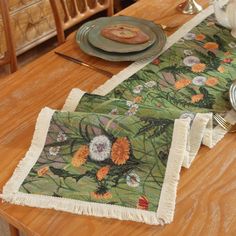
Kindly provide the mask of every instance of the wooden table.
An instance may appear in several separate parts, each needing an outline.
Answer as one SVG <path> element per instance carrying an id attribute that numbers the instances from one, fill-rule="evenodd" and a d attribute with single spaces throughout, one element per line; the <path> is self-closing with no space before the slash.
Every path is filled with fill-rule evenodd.
<path id="1" fill-rule="evenodd" d="M 177 199 L 176 211 L 173 224 L 163 226 L 152 226 L 139 223 L 109 219 L 75 215 L 48 209 L 40 209 L 14 205 L 6 203 L 0 203 L 0 215 L 12 225 L 30 235 L 54 236 L 93 235 L 180 235 L 236 235 L 236 134 L 227 134 L 225 138 L 213 149 L 202 147 L 195 161 L 189 170 L 182 170 Z M 0 81 L 0 156 L 1 160 L 0 169 L 0 186 L 1 190 L 12 174 L 19 161 L 24 155 L 29 147 L 33 133 L 37 116 L 41 109 L 46 106 L 56 109 L 61 109 L 70 90 L 75 87 L 90 92 L 107 80 L 104 76 L 89 69 L 67 61 L 55 55 L 52 51 L 8 77 Z M 158 23 L 175 26 L 188 21 L 192 16 L 183 15 L 175 10 L 176 5 L 182 1 L 168 0 L 141 0 L 119 14 L 134 16 L 152 20 Z M 81 52 L 71 36 L 65 43 L 56 50 L 74 56 L 100 67 L 116 73 L 126 67 L 130 63 L 114 63 L 87 56 Z M 198 1 L 206 6 L 206 0 Z"/>

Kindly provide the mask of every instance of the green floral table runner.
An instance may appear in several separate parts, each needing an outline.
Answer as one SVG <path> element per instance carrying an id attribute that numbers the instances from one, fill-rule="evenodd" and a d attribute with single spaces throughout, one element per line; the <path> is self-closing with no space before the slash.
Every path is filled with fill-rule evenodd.
<path id="1" fill-rule="evenodd" d="M 5 186 L 1 197 L 5 200 L 17 204 L 61 210 L 74 213 L 115 218 L 123 220 L 130 220 L 152 224 L 158 224 L 169 223 L 173 220 L 177 187 L 181 166 L 189 168 L 202 143 L 212 148 L 223 136 L 226 132 L 217 126 L 213 125 L 212 112 L 218 112 L 226 114 L 226 119 L 232 123 L 236 123 L 236 112 L 230 110 L 228 95 L 229 86 L 236 77 L 236 41 L 230 34 L 229 30 L 218 25 L 213 16 L 206 17 L 212 13 L 211 9 L 201 13 L 202 19 L 207 18 L 199 24 L 197 16 L 190 23 L 197 25 L 174 44 L 160 56 L 144 63 L 143 69 L 139 69 L 131 76 L 122 79 L 122 73 L 115 76 L 91 94 L 75 89 L 69 95 L 62 112 L 45 108 L 40 113 L 30 149 L 15 171 L 12 177 Z"/>
<path id="2" fill-rule="evenodd" d="M 215 112 L 224 112 L 230 110 L 228 91 L 232 81 L 236 79 L 236 41 L 231 35 L 229 30 L 217 24 L 214 17 L 210 16 L 182 38 L 170 48 L 160 56 L 119 85 L 114 87 L 104 98 L 116 98 L 128 101 L 138 101 L 142 104 L 146 104 L 160 110 L 167 109 L 196 112 L 208 111 Z M 83 106 L 83 102 L 79 102 L 78 109 Z M 88 102 L 93 102 L 91 98 Z"/>
<path id="3" fill-rule="evenodd" d="M 170 119 L 183 118 L 188 117 L 198 124 L 202 118 L 206 121 L 201 121 L 202 125 L 197 144 L 194 139 L 190 145 L 190 151 L 195 150 L 191 155 L 193 159 L 199 147 L 200 139 L 202 134 L 202 142 L 206 145 L 210 147 L 214 146 L 223 136 L 226 133 L 218 127 L 213 128 L 212 117 L 209 112 L 225 113 L 230 110 L 230 106 L 228 92 L 232 81 L 236 79 L 236 74 L 235 70 L 236 64 L 236 41 L 231 35 L 229 30 L 218 25 L 213 15 L 211 15 L 185 35 L 160 56 L 152 61 L 127 79 L 121 83 L 117 82 L 120 76 L 109 81 L 95 92 L 95 93 L 104 95 L 87 94 L 77 89 L 72 91 L 63 109 L 71 111 L 83 111 L 98 112 L 108 114 L 120 114 L 128 116 L 135 115 L 147 120 L 146 130 L 153 130 L 154 133 L 160 134 L 165 125 L 163 124 L 155 129 L 155 118 L 166 117 Z M 233 111 L 226 116 L 230 122 L 234 123 Z M 182 166 L 189 167 L 191 162 L 185 160 Z M 192 132 L 194 137 L 195 127 Z"/>

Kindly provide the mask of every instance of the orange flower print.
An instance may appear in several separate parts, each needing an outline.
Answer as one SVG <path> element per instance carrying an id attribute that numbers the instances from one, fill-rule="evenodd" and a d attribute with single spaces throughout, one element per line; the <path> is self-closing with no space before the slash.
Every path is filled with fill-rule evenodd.
<path id="1" fill-rule="evenodd" d="M 225 72 L 225 68 L 223 66 L 219 66 L 217 69 L 220 73 L 224 73 Z"/>
<path id="2" fill-rule="evenodd" d="M 223 58 L 223 63 L 231 64 L 233 60 L 232 58 L 225 58 L 224 60 Z"/>
<path id="3" fill-rule="evenodd" d="M 204 34 L 199 34 L 195 36 L 195 39 L 198 41 L 202 41 L 206 38 Z"/>
<path id="4" fill-rule="evenodd" d="M 217 43 L 213 42 L 209 42 L 205 43 L 203 47 L 206 49 L 211 50 L 209 51 L 214 50 L 219 48 L 219 45 Z"/>
<path id="5" fill-rule="evenodd" d="M 37 171 L 38 176 L 41 176 L 39 177 L 46 175 L 49 170 L 49 167 L 47 166 L 45 166 L 41 168 Z"/>
<path id="6" fill-rule="evenodd" d="M 110 192 L 100 193 L 96 192 L 92 192 L 91 195 L 94 199 L 100 200 L 105 199 L 106 200 L 107 199 L 111 199 L 112 198 L 112 194 Z"/>
<path id="7" fill-rule="evenodd" d="M 198 95 L 193 95 L 191 99 L 192 103 L 196 103 L 202 100 L 203 100 L 204 96 L 203 94 L 196 94 Z"/>
<path id="8" fill-rule="evenodd" d="M 210 86 L 216 86 L 214 85 L 218 84 L 218 79 L 214 77 L 207 77 L 209 78 L 205 81 L 205 85 Z"/>
<path id="9" fill-rule="evenodd" d="M 121 138 L 117 138 L 115 142 L 113 143 L 112 148 L 111 157 L 113 162 L 118 165 L 122 165 L 126 163 L 126 162 L 129 158 L 130 150 L 130 144 L 127 138 L 125 137 L 119 137 Z"/>
<path id="10" fill-rule="evenodd" d="M 126 113 L 126 115 L 131 116 L 135 114 L 138 110 L 138 106 L 139 107 L 137 104 L 133 104 Z"/>
<path id="11" fill-rule="evenodd" d="M 110 167 L 111 166 L 104 166 L 106 167 L 102 167 L 97 171 L 96 176 L 99 181 L 103 180 L 107 175 L 109 173 Z"/>
<path id="12" fill-rule="evenodd" d="M 135 103 L 140 103 L 142 100 L 142 96 L 138 96 L 134 98 L 133 101 Z"/>
<path id="13" fill-rule="evenodd" d="M 140 196 L 138 200 L 137 207 L 138 209 L 147 210 L 148 208 L 149 203 L 148 199 L 144 196 Z"/>
<path id="14" fill-rule="evenodd" d="M 181 79 L 175 82 L 175 88 L 178 90 L 183 88 L 189 85 L 190 83 L 191 85 L 191 81 L 192 80 L 188 79 L 182 78 L 184 79 Z"/>
<path id="15" fill-rule="evenodd" d="M 89 149 L 87 145 L 82 145 L 75 153 L 71 161 L 72 166 L 77 167 L 79 167 L 85 163 L 89 154 Z"/>
<path id="16" fill-rule="evenodd" d="M 158 58 L 154 59 L 154 61 L 153 59 L 152 64 L 157 65 L 161 64 L 160 63 L 160 59 Z"/>
<path id="17" fill-rule="evenodd" d="M 230 56 L 231 54 L 232 53 L 228 51 L 223 54 L 226 56 Z"/>
<path id="18" fill-rule="evenodd" d="M 207 22 L 207 26 L 214 26 L 216 24 L 214 22 L 210 21 L 211 22 Z"/>
<path id="19" fill-rule="evenodd" d="M 191 68 L 192 72 L 198 73 L 202 72 L 206 69 L 206 65 L 202 63 L 197 63 L 199 64 L 194 64 Z"/>

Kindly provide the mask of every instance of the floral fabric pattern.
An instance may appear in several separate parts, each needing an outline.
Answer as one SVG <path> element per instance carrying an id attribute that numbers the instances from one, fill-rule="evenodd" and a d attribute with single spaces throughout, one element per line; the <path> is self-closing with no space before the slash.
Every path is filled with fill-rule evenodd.
<path id="1" fill-rule="evenodd" d="M 80 100 L 75 112 L 55 112 L 51 121 L 45 146 L 38 160 L 20 187 L 21 192 L 32 194 L 37 194 L 81 200 L 81 201 L 103 203 L 156 212 L 157 211 L 166 169 L 168 157 L 172 139 L 174 120 L 178 118 L 194 120 L 196 113 L 215 112 L 224 113 L 230 109 L 228 91 L 232 81 L 236 79 L 236 41 L 230 34 L 229 30 L 216 24 L 214 17 L 210 16 L 182 38 L 158 58 L 123 82 L 105 96 L 86 94 Z"/>
<path id="2" fill-rule="evenodd" d="M 20 191 L 33 194 L 37 194 L 103 203 L 118 205 L 135 208 L 144 208 L 151 211 L 156 211 L 158 206 L 158 201 L 164 178 L 168 155 L 167 155 L 171 142 L 171 136 L 173 129 L 173 120 L 156 120 L 156 122 L 166 122 L 165 127 L 161 135 L 153 135 L 153 129 L 155 129 L 155 122 L 153 121 L 147 126 L 147 120 L 134 116 L 111 115 L 91 113 L 81 113 L 55 112 L 50 125 L 45 146 L 38 160 L 21 186 Z"/>
<path id="3" fill-rule="evenodd" d="M 129 78 L 104 97 L 105 100 L 114 99 L 119 99 L 124 100 L 130 103 L 130 109 L 126 111 L 128 115 L 136 114 L 140 104 L 159 109 L 177 110 L 193 112 L 224 112 L 230 110 L 228 91 L 232 81 L 236 79 L 236 41 L 231 35 L 229 30 L 217 24 L 214 17 L 210 16 L 165 52 L 159 57 Z M 87 105 L 88 100 L 84 103 L 82 98 L 76 110 L 81 110 L 81 106 L 86 107 L 91 110 L 98 110 L 89 103 L 93 101 L 92 97 Z"/>

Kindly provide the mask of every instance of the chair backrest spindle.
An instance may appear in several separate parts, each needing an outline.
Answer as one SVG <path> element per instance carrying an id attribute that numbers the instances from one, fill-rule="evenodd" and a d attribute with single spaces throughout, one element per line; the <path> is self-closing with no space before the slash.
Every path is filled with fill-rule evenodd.
<path id="1" fill-rule="evenodd" d="M 88 1 L 86 0 L 84 1 L 85 7 L 85 11 L 89 10 L 89 8 Z"/>
<path id="2" fill-rule="evenodd" d="M 0 59 L 0 65 L 10 64 L 10 69 L 12 73 L 16 71 L 17 69 L 17 61 L 16 57 L 15 42 L 14 44 L 12 29 L 10 21 L 10 16 L 9 11 L 8 0 L 0 0 L 0 11 L 2 18 L 5 35 L 6 43 L 6 52 L 4 56 Z"/>
<path id="3" fill-rule="evenodd" d="M 93 0 L 94 3 L 92 7 L 89 4 L 89 0 L 82 0 L 79 2 L 83 3 L 84 7 L 84 11 L 79 10 L 78 1 L 76 0 L 71 0 L 70 2 L 70 6 L 68 0 L 50 0 L 51 5 L 55 21 L 57 31 L 58 43 L 60 44 L 64 43 L 65 39 L 64 31 L 69 28 L 86 19 L 95 14 L 104 10 L 108 11 L 107 12 L 107 15 L 110 16 L 114 14 L 113 5 L 113 0 L 104 0 L 103 2 L 99 2 L 99 0 Z M 74 15 L 72 16 L 70 10 L 72 6 Z M 63 19 L 62 14 L 63 13 L 65 18 L 66 19 Z M 62 9 L 63 11 L 62 13 L 61 11 Z"/>
<path id="4" fill-rule="evenodd" d="M 73 0 L 73 4 L 75 9 L 75 14 L 77 15 L 81 14 L 78 7 L 76 0 Z"/>
<path id="5" fill-rule="evenodd" d="M 69 11 L 68 6 L 66 2 L 66 0 L 63 0 L 63 8 L 65 11 L 66 20 L 69 20 L 67 21 L 71 20 L 71 16 Z"/>

